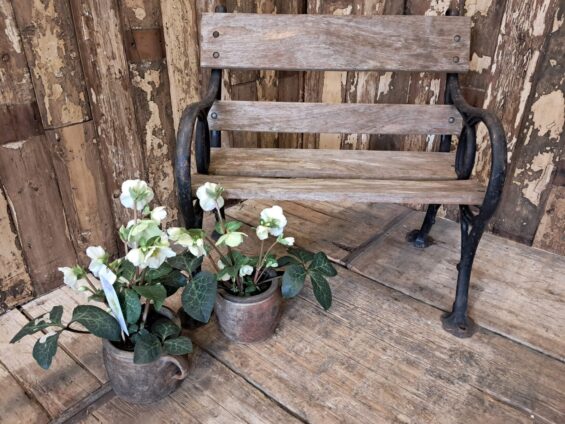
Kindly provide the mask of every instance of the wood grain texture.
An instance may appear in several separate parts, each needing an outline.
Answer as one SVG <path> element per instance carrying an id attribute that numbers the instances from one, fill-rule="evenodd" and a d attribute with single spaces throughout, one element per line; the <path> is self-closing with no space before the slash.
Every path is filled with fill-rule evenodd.
<path id="1" fill-rule="evenodd" d="M 565 255 L 565 186 L 553 186 L 550 191 L 549 196 L 544 213 L 541 219 L 534 238 L 533 245 L 539 248 L 561 255 Z"/>
<path id="2" fill-rule="evenodd" d="M 465 72 L 468 68 L 468 58 L 470 38 L 470 20 L 465 17 L 402 17 L 398 16 L 360 17 L 259 15 L 249 14 L 204 14 L 202 20 L 201 47 L 201 66 L 213 68 L 295 70 L 381 70 Z M 454 39 L 456 34 L 462 37 L 458 43 Z M 220 32 L 218 37 L 213 36 L 214 31 Z"/>
<path id="3" fill-rule="evenodd" d="M 27 300 L 31 299 L 33 292 L 32 283 L 25 265 L 21 245 L 8 203 L 0 186 L 0 240 L 3 240 L 0 244 L 0 314 L 13 307 Z"/>
<path id="4" fill-rule="evenodd" d="M 224 130 L 277 132 L 316 133 L 415 134 L 458 134 L 462 127 L 462 117 L 453 106 L 445 105 L 430 106 L 420 105 L 340 104 L 275 102 L 219 101 L 214 103 L 208 116 L 209 129 Z"/>
<path id="5" fill-rule="evenodd" d="M 280 149 L 212 148 L 209 172 L 210 175 L 282 178 L 372 179 L 409 180 L 456 180 L 454 165 L 455 159 L 454 154 L 448 153 L 366 151 L 368 152 L 313 149 Z"/>
<path id="6" fill-rule="evenodd" d="M 565 341 L 562 336 L 565 332 L 565 310 L 560 306 L 565 300 L 565 292 L 562 285 L 565 266 L 564 258 L 485 233 L 478 248 L 471 278 L 469 312 L 477 324 L 564 361 Z M 423 217 L 422 213 L 414 213 L 404 222 L 368 249 L 350 265 L 353 270 L 422 301 L 444 310 L 451 310 L 457 275 L 456 265 L 459 260 L 459 224 L 438 218 L 431 234 L 436 243 L 425 249 L 419 250 L 405 241 L 406 232 L 420 227 Z"/>
<path id="7" fill-rule="evenodd" d="M 53 164 L 69 230 L 69 235 L 82 265 L 87 266 L 91 260 L 86 256 L 85 251 L 88 246 L 103 246 L 106 251 L 112 255 L 118 251 L 114 237 L 114 225 L 110 197 L 106 191 L 105 185 L 100 183 L 104 180 L 99 152 L 96 144 L 97 138 L 93 121 L 89 121 L 54 130 L 48 130 L 46 135 Z"/>
<path id="8" fill-rule="evenodd" d="M 550 193 L 552 180 L 565 150 L 565 80 L 563 76 L 565 72 L 565 25 L 557 23 L 549 36 L 547 50 L 540 69 L 536 73 L 537 82 L 532 92 L 532 96 L 527 102 L 525 108 L 532 112 L 524 120 L 521 136 L 515 146 L 514 153 L 503 192 L 501 204 L 493 221 L 493 230 L 497 233 L 510 237 L 527 244 L 531 244 L 543 214 L 545 205 Z M 565 3 L 561 2 L 561 10 L 555 17 L 565 14 Z"/>
<path id="9" fill-rule="evenodd" d="M 49 422 L 49 417 L 46 411 L 37 403 L 35 399 L 29 397 L 22 387 L 18 383 L 16 379 L 12 376 L 4 366 L 0 364 L 0 384 L 3 389 L 2 404 L 2 413 L 0 417 L 0 423 L 5 424 L 15 423 L 30 424 L 41 424 Z"/>
<path id="10" fill-rule="evenodd" d="M 257 199 L 311 201 L 335 201 L 401 203 L 411 203 L 469 204 L 474 205 L 481 204 L 484 196 L 485 189 L 474 180 L 432 181 L 369 180 L 349 179 L 304 179 L 236 177 L 228 176 L 204 175 L 193 175 L 193 193 L 201 185 L 208 181 L 217 183 L 225 188 L 225 197 L 235 199 Z"/>
<path id="11" fill-rule="evenodd" d="M 44 136 L 37 136 L 24 141 L 6 144 L 0 147 L 0 179 L 12 208 L 13 215 L 21 242 L 24 255 L 36 293 L 40 294 L 59 286 L 62 282 L 61 275 L 56 267 L 63 266 L 71 266 L 76 263 L 76 254 L 68 234 L 68 229 L 61 197 L 47 146 L 47 142 Z"/>
<path id="12" fill-rule="evenodd" d="M 52 419 L 99 387 L 101 385 L 96 378 L 73 360 L 67 353 L 60 349 L 57 353 L 49 370 L 44 370 L 37 365 L 31 354 L 33 346 L 42 333 L 25 337 L 17 343 L 12 345 L 8 342 L 17 332 L 28 321 L 20 311 L 13 310 L 0 317 L 0 362 L 29 394 L 47 411 Z"/>
<path id="13" fill-rule="evenodd" d="M 103 166 L 107 191 L 112 195 L 115 224 L 118 227 L 131 218 L 129 214 L 119 201 L 120 188 L 123 181 L 133 178 L 146 178 L 146 174 L 140 139 L 137 129 L 127 62 L 124 51 L 122 29 L 117 3 L 113 0 L 70 0 L 72 13 L 89 94 L 93 115 L 97 128 L 101 162 Z"/>
<path id="14" fill-rule="evenodd" d="M 82 122 L 90 119 L 90 110 L 81 63 L 78 51 L 70 8 L 67 0 L 33 0 L 12 2 L 28 63 L 32 71 L 31 75 L 41 115 L 44 128 L 55 128 L 70 124 Z"/>

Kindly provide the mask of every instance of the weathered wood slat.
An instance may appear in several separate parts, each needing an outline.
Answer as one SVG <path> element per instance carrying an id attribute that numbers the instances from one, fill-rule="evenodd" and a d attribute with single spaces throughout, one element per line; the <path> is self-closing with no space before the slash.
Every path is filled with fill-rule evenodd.
<path id="1" fill-rule="evenodd" d="M 13 208 L 14 218 L 20 238 L 24 255 L 36 293 L 40 294 L 58 287 L 62 282 L 57 266 L 67 266 L 76 263 L 76 254 L 68 234 L 68 229 L 61 197 L 49 153 L 45 136 L 37 136 L 23 141 L 11 143 L 0 146 L 0 177 L 7 197 Z"/>
<path id="2" fill-rule="evenodd" d="M 222 130 L 277 132 L 332 133 L 399 134 L 458 134 L 462 126 L 462 117 L 453 106 L 445 105 L 430 106 L 424 105 L 347 104 L 298 103 L 284 102 L 216 101 L 207 117 L 211 129 Z"/>
<path id="3" fill-rule="evenodd" d="M 231 14 L 204 14 L 202 20 L 200 60 L 202 67 L 240 69 L 312 70 L 383 70 L 464 72 L 468 70 L 470 38 L 470 19 L 466 17 L 436 17 L 390 16 L 361 17 L 335 16 Z"/>
<path id="4" fill-rule="evenodd" d="M 478 249 L 471 278 L 469 314 L 480 325 L 561 360 L 565 360 L 565 310 L 562 306 L 565 301 L 565 291 L 562 284 L 565 273 L 565 258 L 512 242 L 486 233 L 482 239 Z M 417 299 L 445 310 L 451 310 L 457 275 L 456 265 L 459 261 L 460 235 L 459 224 L 438 218 L 430 234 L 437 242 L 425 249 L 417 249 L 405 241 L 406 232 L 420 227 L 424 214 L 414 213 L 411 217 L 382 238 L 351 263 L 351 269 Z"/>
<path id="5" fill-rule="evenodd" d="M 32 297 L 32 283 L 25 266 L 21 245 L 14 223 L 11 216 L 7 200 L 0 186 L 0 265 L 0 314 Z"/>
<path id="6" fill-rule="evenodd" d="M 273 149 L 261 148 L 257 149 L 235 148 L 212 148 L 209 175 L 284 178 L 374 179 L 397 180 L 456 180 L 454 167 L 455 155 L 452 153 L 403 152 L 379 151 L 349 151 L 313 149 Z"/>
<path id="7" fill-rule="evenodd" d="M 337 180 L 327 179 L 311 179 L 263 178 L 205 175 L 195 175 L 192 180 L 194 193 L 198 187 L 208 181 L 217 183 L 225 187 L 225 197 L 235 199 L 258 199 L 312 201 L 337 201 L 403 203 L 476 204 L 481 204 L 484 196 L 484 188 L 474 180 L 434 181 L 369 180 L 341 179 Z"/>

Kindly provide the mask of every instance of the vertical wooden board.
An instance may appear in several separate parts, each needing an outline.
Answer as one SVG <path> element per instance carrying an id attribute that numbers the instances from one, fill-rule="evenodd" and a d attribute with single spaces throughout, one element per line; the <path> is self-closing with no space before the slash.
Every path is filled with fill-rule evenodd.
<path id="1" fill-rule="evenodd" d="M 162 27 L 162 22 L 160 2 L 159 0 L 121 0 L 121 8 L 125 29 L 158 28 Z"/>
<path id="2" fill-rule="evenodd" d="M 512 160 L 515 146 L 519 138 L 523 120 L 526 116 L 526 106 L 533 89 L 533 79 L 536 71 L 543 58 L 543 49 L 547 36 L 552 31 L 556 9 L 560 0 L 533 0 L 526 2 L 519 0 L 507 0 L 506 9 L 502 20 L 493 61 L 493 65 L 489 80 L 484 107 L 498 115 L 501 120 L 506 132 L 508 143 L 508 163 Z M 481 126 L 477 134 L 478 151 L 475 172 L 481 182 L 487 182 L 490 166 L 490 150 L 487 131 Z"/>
<path id="3" fill-rule="evenodd" d="M 68 230 L 61 198 L 50 156 L 46 148 L 47 142 L 44 136 L 37 136 L 24 141 L 11 143 L 0 146 L 0 178 L 6 195 L 10 202 L 26 260 L 36 293 L 40 294 L 61 285 L 61 275 L 57 268 L 59 266 L 72 266 L 77 260 L 73 246 L 68 234 Z"/>
<path id="4" fill-rule="evenodd" d="M 9 344 L 9 341 L 28 321 L 20 311 L 13 310 L 0 317 L 0 362 L 20 384 L 26 392 L 31 394 L 47 411 L 52 418 L 56 417 L 68 408 L 85 397 L 101 385 L 98 380 L 66 354 L 63 350 L 59 348 L 49 370 L 44 370 L 38 366 L 32 356 L 33 345 L 41 337 L 41 333 L 25 337 L 16 344 Z"/>
<path id="5" fill-rule="evenodd" d="M 544 213 L 537 229 L 533 243 L 534 246 L 561 255 L 565 256 L 565 186 L 552 186 Z"/>
<path id="6" fill-rule="evenodd" d="M 191 103 L 199 101 L 201 97 L 201 85 L 199 61 L 198 26 L 196 4 L 191 0 L 161 0 L 161 8 L 167 60 L 167 66 L 169 77 L 173 119 L 175 131 L 178 127 L 182 111 Z"/>
<path id="7" fill-rule="evenodd" d="M 173 121 L 170 114 L 171 106 L 167 68 L 163 61 L 151 61 L 153 62 L 130 63 L 130 72 L 133 88 L 134 103 L 136 107 L 136 115 L 140 135 L 145 144 L 144 149 L 148 175 L 148 182 L 155 192 L 155 203 L 167 207 L 167 222 L 176 222 L 178 212 L 174 176 L 173 164 L 175 148 L 175 131 Z"/>
<path id="8" fill-rule="evenodd" d="M 483 1 L 471 0 L 465 0 L 462 14 L 472 17 L 472 27 L 470 71 L 460 76 L 462 91 L 467 101 L 471 104 L 478 107 L 482 106 L 485 99 L 489 76 L 492 70 L 493 57 L 495 52 L 498 33 L 505 10 L 506 4 L 506 0 L 487 0 Z"/>
<path id="9" fill-rule="evenodd" d="M 70 124 L 82 122 L 90 119 L 90 111 L 80 59 L 78 52 L 69 4 L 67 0 L 12 1 L 17 22 L 22 35 L 24 48 L 29 65 L 32 71 L 32 79 L 41 115 L 44 128 L 55 128 Z"/>
<path id="10" fill-rule="evenodd" d="M 0 241 L 0 282 L 0 314 L 13 307 L 31 298 L 33 293 L 32 284 L 24 262 L 20 241 L 14 224 L 12 220 L 11 214 L 8 203 L 1 188 L 0 182 Z"/>
<path id="11" fill-rule="evenodd" d="M 548 48 L 540 68 L 535 77 L 537 81 L 532 96 L 525 106 L 527 113 L 515 148 L 504 189 L 501 203 L 493 223 L 494 232 L 530 245 L 533 240 L 544 210 L 544 206 L 550 191 L 552 178 L 565 148 L 565 61 L 565 27 L 562 20 L 565 13 L 565 3 L 561 3 L 561 11 L 556 12 L 553 31 L 549 36 Z"/>
<path id="12" fill-rule="evenodd" d="M 24 390 L 18 383 L 16 379 L 12 376 L 4 366 L 0 364 L 0 387 L 2 387 L 2 410 L 0 416 L 0 424 L 41 424 L 49 422 L 49 417 L 46 411 L 37 403 L 35 399 L 29 397 Z"/>
<path id="13" fill-rule="evenodd" d="M 129 220 L 129 213 L 121 205 L 119 201 L 120 188 L 123 181 L 133 178 L 146 178 L 146 174 L 141 145 L 137 129 L 128 70 L 124 47 L 119 11 L 115 0 L 89 0 L 85 1 L 71 0 L 71 6 L 78 42 L 91 103 L 93 116 L 97 127 L 101 161 L 104 171 L 107 189 L 112 196 L 115 225 L 120 226 Z"/>
<path id="14" fill-rule="evenodd" d="M 115 230 L 111 207 L 111 200 L 106 190 L 98 148 L 94 122 L 90 121 L 54 130 L 48 130 L 46 134 L 58 185 L 60 191 L 71 238 L 79 259 L 84 266 L 88 265 L 89 260 L 86 256 L 85 251 L 88 246 L 102 246 L 111 254 L 117 253 L 117 248 L 114 236 Z"/>
<path id="15" fill-rule="evenodd" d="M 19 30 L 17 27 L 11 0 L 0 0 L 0 92 L 0 104 L 4 105 L 9 104 L 26 104 L 31 103 L 35 100 L 31 78 L 28 67 Z"/>

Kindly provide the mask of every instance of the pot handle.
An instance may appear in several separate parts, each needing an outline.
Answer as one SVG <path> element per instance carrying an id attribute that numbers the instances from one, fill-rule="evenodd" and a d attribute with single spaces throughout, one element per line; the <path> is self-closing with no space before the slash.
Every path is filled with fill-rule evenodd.
<path id="1" fill-rule="evenodd" d="M 183 380 L 187 377 L 189 368 L 189 363 L 188 359 L 184 356 L 177 356 L 165 355 L 161 357 L 161 362 L 168 362 L 173 364 L 179 369 L 180 373 L 175 374 L 172 378 L 179 380 Z"/>

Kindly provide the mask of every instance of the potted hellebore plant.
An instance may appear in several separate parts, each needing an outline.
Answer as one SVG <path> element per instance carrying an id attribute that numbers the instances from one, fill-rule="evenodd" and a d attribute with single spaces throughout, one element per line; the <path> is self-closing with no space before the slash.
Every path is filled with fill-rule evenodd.
<path id="1" fill-rule="evenodd" d="M 204 211 L 215 213 L 218 220 L 214 228 L 219 237 L 216 242 L 201 229 L 172 228 L 168 230 L 169 238 L 185 248 L 195 257 L 216 256 L 216 260 L 211 259 L 210 263 L 215 272 L 201 271 L 190 276 L 182 297 L 183 310 L 196 321 L 208 322 L 214 308 L 222 332 L 231 340 L 247 343 L 264 340 L 272 335 L 280 319 L 283 298 L 292 298 L 301 291 L 307 278 L 311 281 L 315 298 L 326 311 L 331 305 L 332 297 L 327 278 L 337 275 L 336 271 L 325 254 L 321 252 L 315 253 L 293 247 L 295 238 L 283 235 L 287 220 L 279 205 L 261 211 L 255 233 L 260 242 L 258 255 L 249 256 L 236 249 L 243 244 L 247 235 L 239 231 L 243 223 L 223 220 L 220 211 L 224 204 L 222 196 L 223 187 L 209 182 L 198 188 L 196 193 L 201 207 Z M 273 249 L 278 245 L 286 246 L 288 254 L 281 257 L 274 256 Z"/>
<path id="2" fill-rule="evenodd" d="M 150 403 L 158 400 L 175 390 L 187 374 L 189 365 L 186 355 L 192 351 L 191 339 L 181 335 L 180 323 L 173 313 L 163 305 L 165 300 L 186 284 L 186 277 L 200 266 L 201 260 L 196 257 L 177 256 L 170 244 L 168 236 L 161 228 L 161 222 L 166 216 L 165 208 L 160 206 L 150 210 L 149 205 L 154 196 L 153 192 L 143 180 L 130 180 L 123 183 L 120 200 L 125 207 L 133 210 L 133 219 L 118 231 L 126 253 L 124 257 L 112 259 L 101 246 L 90 247 L 85 251 L 90 259 L 89 273 L 79 266 L 58 268 L 63 274 L 65 284 L 76 290 L 86 293 L 94 304 L 76 306 L 69 321 L 63 322 L 63 306 L 54 306 L 50 312 L 27 323 L 12 339 L 12 344 L 25 336 L 41 331 L 45 332 L 34 345 L 33 356 L 41 367 L 48 369 L 57 350 L 58 337 L 65 331 L 80 333 L 90 333 L 103 339 L 103 358 L 111 384 L 116 394 L 128 401 L 138 403 Z"/>

